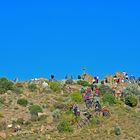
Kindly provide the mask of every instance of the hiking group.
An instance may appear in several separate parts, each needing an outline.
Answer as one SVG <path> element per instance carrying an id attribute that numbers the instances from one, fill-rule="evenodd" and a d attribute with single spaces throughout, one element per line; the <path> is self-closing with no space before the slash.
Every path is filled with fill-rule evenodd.
<path id="1" fill-rule="evenodd" d="M 78 106 L 79 105 L 74 105 L 73 108 L 73 112 L 76 117 L 81 117 L 83 115 L 85 116 L 87 121 L 89 121 L 93 116 L 97 116 L 97 115 L 106 117 L 109 116 L 110 112 L 109 114 L 109 109 L 106 107 L 102 107 L 100 101 L 99 93 L 99 89 L 96 85 L 93 89 L 88 87 L 89 88 L 84 88 L 83 86 L 80 90 L 80 92 L 86 107 L 86 110 L 89 110 L 85 112 L 82 112 Z"/>

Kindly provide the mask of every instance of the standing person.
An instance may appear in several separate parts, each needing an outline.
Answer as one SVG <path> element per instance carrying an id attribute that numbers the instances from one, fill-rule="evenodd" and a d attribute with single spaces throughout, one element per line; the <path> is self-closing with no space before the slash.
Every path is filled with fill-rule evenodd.
<path id="1" fill-rule="evenodd" d="M 80 110 L 78 106 L 76 105 L 74 105 L 73 108 L 73 112 L 76 117 L 80 116 Z"/>
<path id="2" fill-rule="evenodd" d="M 96 79 L 97 79 L 97 83 L 99 83 L 99 76 L 97 76 Z"/>
<path id="3" fill-rule="evenodd" d="M 95 106 L 95 111 L 96 115 L 100 115 L 101 110 L 101 106 L 99 102 L 100 101 L 96 101 Z"/>
<path id="4" fill-rule="evenodd" d="M 66 74 L 65 79 L 66 80 L 68 80 L 68 74 Z"/>
<path id="5" fill-rule="evenodd" d="M 96 96 L 99 96 L 99 90 L 97 86 L 95 90 Z"/>

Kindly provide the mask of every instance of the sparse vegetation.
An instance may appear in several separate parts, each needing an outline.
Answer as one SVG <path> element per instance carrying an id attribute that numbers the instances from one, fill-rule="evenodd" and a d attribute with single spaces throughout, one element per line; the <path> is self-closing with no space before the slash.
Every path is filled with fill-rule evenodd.
<path id="1" fill-rule="evenodd" d="M 60 115 L 60 109 L 55 109 L 57 110 L 54 110 L 52 114 L 53 116 L 54 121 L 58 121 L 60 118 L 61 113 Z"/>
<path id="2" fill-rule="evenodd" d="M 66 84 L 73 84 L 74 83 L 72 79 L 68 79 L 67 81 L 66 79 Z"/>
<path id="3" fill-rule="evenodd" d="M 102 101 L 103 99 L 103 103 L 108 103 L 110 105 L 116 104 L 117 103 L 116 99 L 113 95 L 109 94 L 106 94 L 104 95 Z"/>
<path id="4" fill-rule="evenodd" d="M 60 133 L 69 132 L 73 132 L 73 129 L 71 125 L 68 121 L 63 121 L 59 123 L 58 127 L 57 127 Z"/>
<path id="5" fill-rule="evenodd" d="M 73 101 L 76 103 L 82 103 L 83 101 L 83 99 L 79 91 L 75 92 L 74 91 L 71 95 L 72 102 Z"/>
<path id="6" fill-rule="evenodd" d="M 76 84 L 86 87 L 91 85 L 86 81 L 82 80 L 80 80 L 76 82 L 78 83 Z"/>
<path id="7" fill-rule="evenodd" d="M 30 92 L 35 92 L 37 89 L 37 85 L 33 83 L 32 83 L 28 85 L 28 88 Z"/>

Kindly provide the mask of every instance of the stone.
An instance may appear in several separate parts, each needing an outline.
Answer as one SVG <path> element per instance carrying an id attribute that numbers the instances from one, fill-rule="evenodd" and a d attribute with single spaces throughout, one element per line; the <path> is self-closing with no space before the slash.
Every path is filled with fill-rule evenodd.
<path id="1" fill-rule="evenodd" d="M 38 116 L 39 117 L 41 117 L 47 115 L 46 113 L 40 113 L 39 111 Z"/>
<path id="2" fill-rule="evenodd" d="M 13 126 L 13 124 L 10 124 L 6 127 L 8 128 L 12 128 Z"/>

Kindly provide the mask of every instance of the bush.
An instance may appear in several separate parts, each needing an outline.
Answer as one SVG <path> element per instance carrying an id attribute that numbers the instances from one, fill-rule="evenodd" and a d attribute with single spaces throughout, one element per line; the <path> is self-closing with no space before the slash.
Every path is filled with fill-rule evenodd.
<path id="1" fill-rule="evenodd" d="M 55 92 L 61 92 L 61 90 L 60 83 L 56 82 L 50 82 L 49 84 L 51 89 Z"/>
<path id="2" fill-rule="evenodd" d="M 80 80 L 76 82 L 78 83 L 76 84 L 86 87 L 91 85 L 86 81 Z"/>
<path id="3" fill-rule="evenodd" d="M 140 92 L 138 84 L 129 84 L 123 92 L 123 96 L 124 98 L 128 96 L 134 96 L 138 97 L 139 101 L 140 99 Z"/>
<path id="4" fill-rule="evenodd" d="M 64 120 L 69 122 L 70 124 L 74 124 L 72 123 L 76 121 L 74 120 L 77 119 L 74 114 L 71 110 L 66 110 L 68 111 L 61 112 L 61 118 L 60 116 L 61 121 L 65 121 Z"/>
<path id="5" fill-rule="evenodd" d="M 60 133 L 69 132 L 73 132 L 73 129 L 71 125 L 68 121 L 63 121 L 61 122 L 60 122 L 57 128 Z"/>
<path id="6" fill-rule="evenodd" d="M 37 89 L 37 85 L 33 83 L 31 84 L 30 85 L 29 83 L 28 88 L 30 92 L 35 92 Z"/>
<path id="7" fill-rule="evenodd" d="M 52 114 L 54 121 L 55 121 L 59 120 L 60 116 L 60 111 L 61 110 L 57 109 L 53 111 Z"/>
<path id="8" fill-rule="evenodd" d="M 110 105 L 116 104 L 116 99 L 113 95 L 109 94 L 106 94 L 104 95 L 102 101 L 103 99 L 103 103 L 108 103 Z"/>
<path id="9" fill-rule="evenodd" d="M 10 81 L 5 78 L 0 78 L 0 94 L 2 94 L 8 91 L 9 90 L 13 90 L 13 84 L 14 86 L 13 82 Z"/>
<path id="10" fill-rule="evenodd" d="M 74 91 L 71 95 L 72 102 L 73 101 L 77 103 L 82 103 L 83 101 L 83 99 L 79 91 L 75 92 Z"/>
<path id="11" fill-rule="evenodd" d="M 26 107 L 28 105 L 28 101 L 26 99 L 22 98 L 23 99 L 18 99 L 17 104 L 22 105 L 20 106 Z"/>
<path id="12" fill-rule="evenodd" d="M 116 136 L 121 135 L 121 129 L 119 127 L 115 127 L 114 130 L 115 135 L 118 135 Z"/>
<path id="13" fill-rule="evenodd" d="M 70 84 L 70 85 L 74 83 L 72 79 L 68 79 L 70 80 L 66 80 L 65 84 L 66 82 L 66 84 Z"/>
<path id="14" fill-rule="evenodd" d="M 38 115 L 39 111 L 41 114 L 43 112 L 42 108 L 38 105 L 31 105 L 33 106 L 29 107 L 29 112 L 30 110 L 31 115 Z"/>
<path id="15" fill-rule="evenodd" d="M 108 86 L 104 85 L 101 85 L 99 88 L 99 94 L 102 95 L 106 94 L 106 93 L 110 94 L 114 94 L 116 92 Z"/>
<path id="16" fill-rule="evenodd" d="M 138 99 L 134 96 L 127 96 L 125 99 L 125 104 L 131 107 L 133 107 L 137 106 L 138 102 Z"/>

